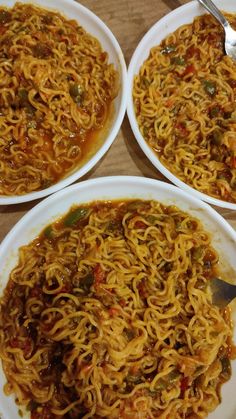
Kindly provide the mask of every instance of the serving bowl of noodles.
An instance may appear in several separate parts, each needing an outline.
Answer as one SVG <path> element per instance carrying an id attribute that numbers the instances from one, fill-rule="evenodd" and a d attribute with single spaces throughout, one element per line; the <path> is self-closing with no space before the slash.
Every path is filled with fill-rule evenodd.
<path id="1" fill-rule="evenodd" d="M 236 375 L 235 355 L 234 307 L 221 310 L 212 303 L 209 284 L 212 277 L 216 275 L 233 282 L 235 278 L 236 264 L 235 259 L 236 233 L 224 219 L 208 205 L 172 185 L 148 178 L 118 176 L 84 181 L 68 187 L 45 199 L 26 214 L 12 229 L 0 246 L 0 357 L 2 365 L 0 376 L 0 411 L 4 419 L 16 419 L 20 417 L 41 418 L 83 418 L 98 417 L 115 418 L 126 417 L 139 418 L 160 417 L 165 418 L 208 417 L 230 419 L 236 415 L 235 391 Z"/>
<path id="2" fill-rule="evenodd" d="M 224 38 L 222 29 L 218 23 L 196 0 L 181 6 L 162 18 L 146 33 L 133 54 L 128 71 L 128 116 L 134 134 L 140 146 L 153 165 L 173 183 L 197 197 L 218 206 L 236 210 L 235 126 L 236 110 L 235 106 L 236 66 L 235 62 L 225 55 L 223 44 Z M 216 1 L 215 3 L 224 13 L 236 29 L 236 9 L 234 0 Z"/>
<path id="3" fill-rule="evenodd" d="M 104 155 L 114 140 L 122 122 L 126 107 L 126 83 L 127 73 L 124 58 L 118 42 L 110 30 L 98 17 L 85 7 L 72 0 L 60 0 L 50 5 L 46 0 L 18 2 L 7 0 L 1 4 L 0 11 L 1 34 L 0 47 L 0 204 L 11 204 L 28 201 L 44 197 L 76 181 L 92 169 Z"/>

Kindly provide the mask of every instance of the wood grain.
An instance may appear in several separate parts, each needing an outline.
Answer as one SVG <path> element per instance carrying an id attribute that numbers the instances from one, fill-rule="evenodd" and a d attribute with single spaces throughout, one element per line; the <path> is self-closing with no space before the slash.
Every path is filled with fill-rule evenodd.
<path id="1" fill-rule="evenodd" d="M 113 33 L 117 39 L 123 51 L 127 66 L 137 45 L 147 31 L 155 22 L 175 8 L 188 2 L 184 0 L 120 0 L 101 0 L 97 1 L 93 0 L 81 0 L 80 3 L 87 7 L 103 20 Z M 102 160 L 81 180 L 103 176 L 112 175 L 128 175 L 143 176 L 162 180 L 168 182 L 153 166 L 147 159 L 138 146 L 130 127 L 127 116 L 125 116 L 122 126 L 113 144 Z M 14 225 L 22 216 L 40 201 L 35 201 L 27 204 L 0 206 L 0 242 Z M 236 231 L 236 215 L 233 211 L 215 208 L 233 227 Z"/>

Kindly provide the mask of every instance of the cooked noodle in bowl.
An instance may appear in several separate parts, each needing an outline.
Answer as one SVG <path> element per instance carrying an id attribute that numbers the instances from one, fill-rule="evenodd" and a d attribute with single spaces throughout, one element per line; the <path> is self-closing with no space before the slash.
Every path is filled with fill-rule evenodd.
<path id="1" fill-rule="evenodd" d="M 216 275 L 232 280 L 236 270 L 235 257 L 236 236 L 234 230 L 212 208 L 175 187 L 154 180 L 131 177 L 109 177 L 83 182 L 60 191 L 35 207 L 16 225 L 0 246 L 1 281 L 0 320 L 0 355 L 4 373 L 1 377 L 1 406 L 5 418 L 17 419 L 27 405 L 28 417 L 69 418 L 124 417 L 143 418 L 158 417 L 162 418 L 205 417 L 213 411 L 214 419 L 223 418 L 229 419 L 235 415 L 236 407 L 233 397 L 236 377 L 235 362 L 234 332 L 232 328 L 233 306 L 223 311 L 211 303 L 210 279 Z M 17 408 L 12 401 L 12 397 L 16 398 Z"/>
<path id="2" fill-rule="evenodd" d="M 235 102 L 236 86 L 236 63 L 224 53 L 224 33 L 219 23 L 196 2 L 190 2 L 167 15 L 154 25 L 145 36 L 136 49 L 130 63 L 129 70 L 128 115 L 135 137 L 150 160 L 169 180 L 198 197 L 212 204 L 232 209 L 236 209 L 236 150 L 235 146 L 236 126 L 235 122 L 236 114 Z M 215 2 L 224 13 L 235 29 L 236 26 L 236 10 L 234 1 Z"/>
<path id="3" fill-rule="evenodd" d="M 30 3 L 14 3 L 8 2 L 0 7 L 1 36 L 0 47 L 0 204 L 14 203 L 39 198 L 55 191 L 78 179 L 94 166 L 107 150 L 116 136 L 125 112 L 125 88 L 126 70 L 124 60 L 119 45 L 110 31 L 94 14 L 75 2 L 60 0 L 56 5 L 56 9 L 48 7 L 48 2 Z"/>

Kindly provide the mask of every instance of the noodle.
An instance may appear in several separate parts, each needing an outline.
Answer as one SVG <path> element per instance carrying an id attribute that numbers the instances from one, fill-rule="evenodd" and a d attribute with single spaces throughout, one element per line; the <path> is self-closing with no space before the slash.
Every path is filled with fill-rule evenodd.
<path id="1" fill-rule="evenodd" d="M 160 162 L 182 181 L 199 191 L 215 198 L 236 203 L 236 82 L 236 63 L 224 53 L 224 37 L 223 30 L 213 17 L 209 15 L 204 15 L 195 18 L 192 24 L 183 25 L 163 40 L 160 45 L 152 48 L 148 58 L 142 65 L 138 75 L 134 78 L 133 95 L 135 111 L 140 130 L 145 140 L 157 154 Z M 226 14 L 234 29 L 236 27 L 236 15 Z"/>
<path id="2" fill-rule="evenodd" d="M 52 185 L 69 173 L 82 165 L 98 148 L 102 140 L 101 130 L 108 126 L 111 115 L 111 104 L 117 94 L 118 86 L 118 74 L 113 65 L 108 63 L 108 54 L 102 50 L 99 41 L 85 31 L 76 21 L 67 19 L 57 13 L 27 4 L 16 3 L 13 8 L 0 7 L 0 195 L 20 195 L 46 188 Z"/>
<path id="3" fill-rule="evenodd" d="M 167 207 L 156 201 L 126 201 L 107 202 L 100 201 L 72 208 L 64 217 L 50 225 L 31 243 L 20 248 L 18 265 L 11 272 L 8 284 L 0 301 L 0 356 L 7 381 L 4 392 L 8 395 L 15 394 L 18 406 L 27 406 L 31 413 L 31 419 L 76 418 L 160 418 L 164 419 L 203 418 L 221 402 L 220 386 L 231 377 L 230 361 L 232 354 L 232 334 L 229 309 L 221 310 L 212 304 L 210 290 L 208 286 L 210 279 L 217 274 L 218 255 L 212 246 L 210 236 L 203 228 L 199 220 L 173 206 Z"/>

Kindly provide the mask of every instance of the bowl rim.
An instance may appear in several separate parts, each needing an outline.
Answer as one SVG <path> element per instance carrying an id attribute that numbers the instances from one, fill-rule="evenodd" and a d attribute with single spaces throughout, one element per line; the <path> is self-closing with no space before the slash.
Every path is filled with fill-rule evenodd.
<path id="1" fill-rule="evenodd" d="M 128 80 L 127 103 L 127 114 L 134 136 L 140 147 L 146 156 L 153 165 L 157 169 L 168 179 L 175 185 L 191 194 L 191 195 L 212 205 L 223 208 L 236 210 L 236 204 L 218 199 L 199 191 L 181 180 L 162 164 L 156 154 L 147 143 L 141 133 L 138 126 L 134 110 L 132 94 L 133 82 L 134 77 L 137 73 L 136 67 L 139 70 L 144 61 L 138 64 L 138 56 L 140 52 L 146 50 L 149 39 L 157 32 L 158 32 L 159 26 L 163 26 L 168 24 L 169 19 L 175 17 L 178 23 L 178 17 L 189 12 L 191 13 L 194 9 L 199 10 L 199 15 L 208 12 L 195 0 L 190 1 L 190 2 L 180 6 L 165 15 L 151 26 L 149 30 L 145 34 L 136 47 L 133 53 L 128 66 Z M 214 0 L 216 5 L 221 5 L 221 0 Z M 182 26 L 181 22 L 178 26 Z M 236 4 L 235 6 L 235 13 L 236 11 Z"/>
<path id="2" fill-rule="evenodd" d="M 67 176 L 51 186 L 47 188 L 21 195 L 0 195 L 0 205 L 8 205 L 24 203 L 45 197 L 54 193 L 77 181 L 91 170 L 101 159 L 106 153 L 114 141 L 122 124 L 125 115 L 127 104 L 127 94 L 128 80 L 127 67 L 123 52 L 119 43 L 112 31 L 104 22 L 101 18 L 97 16 L 94 12 L 80 3 L 73 0 L 58 0 L 55 5 L 51 4 L 45 5 L 47 3 L 39 0 L 18 0 L 23 3 L 28 3 L 47 9 L 52 9 L 67 16 L 67 11 L 68 3 L 78 10 L 78 14 L 74 18 L 79 21 L 79 14 L 80 10 L 96 27 L 98 27 L 105 36 L 111 43 L 117 58 L 117 69 L 120 74 L 120 92 L 119 90 L 120 102 L 117 111 L 117 115 L 112 122 L 110 128 L 108 125 L 108 132 L 102 145 L 90 159 L 86 162 L 77 170 Z M 1 6 L 13 7 L 6 4 L 9 3 L 13 5 L 18 1 L 16 0 L 8 0 Z M 64 10 L 58 8 L 58 2 Z M 98 41 L 102 44 L 98 36 Z M 88 33 L 90 31 L 86 29 Z"/>

